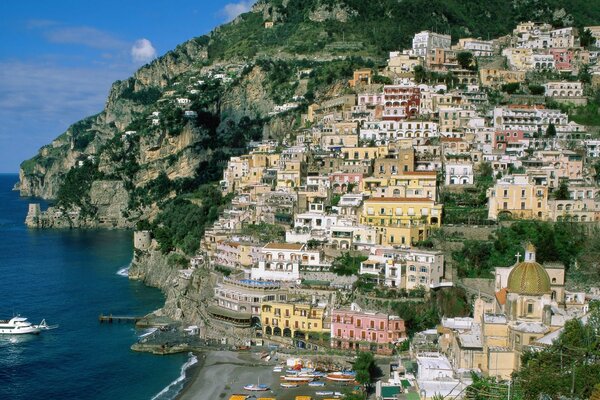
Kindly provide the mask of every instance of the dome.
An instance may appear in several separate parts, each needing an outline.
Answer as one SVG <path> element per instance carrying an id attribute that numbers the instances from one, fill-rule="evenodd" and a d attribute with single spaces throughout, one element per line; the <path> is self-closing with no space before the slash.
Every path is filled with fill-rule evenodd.
<path id="1" fill-rule="evenodd" d="M 526 261 L 520 263 L 513 268 L 508 277 L 508 283 L 507 287 L 509 292 L 527 295 L 539 295 L 551 293 L 550 279 L 548 274 L 544 268 L 538 263 L 534 261 Z"/>

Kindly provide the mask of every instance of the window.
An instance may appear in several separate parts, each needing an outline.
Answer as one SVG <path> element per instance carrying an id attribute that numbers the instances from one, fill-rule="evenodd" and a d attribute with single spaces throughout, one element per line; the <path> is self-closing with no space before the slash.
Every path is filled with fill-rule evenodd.
<path id="1" fill-rule="evenodd" d="M 527 306 L 527 313 L 529 314 L 533 313 L 533 305 L 532 303 L 528 303 Z"/>

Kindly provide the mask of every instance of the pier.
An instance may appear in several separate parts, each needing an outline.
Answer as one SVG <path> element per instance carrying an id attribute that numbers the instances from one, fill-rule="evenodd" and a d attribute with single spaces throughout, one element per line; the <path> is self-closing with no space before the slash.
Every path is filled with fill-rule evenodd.
<path id="1" fill-rule="evenodd" d="M 136 323 L 142 319 L 143 319 L 143 317 L 133 316 L 121 316 L 111 315 L 113 314 L 106 315 L 100 314 L 99 318 L 99 322 L 102 323 L 111 323 L 115 322 L 119 323 L 123 322 L 124 323 Z"/>

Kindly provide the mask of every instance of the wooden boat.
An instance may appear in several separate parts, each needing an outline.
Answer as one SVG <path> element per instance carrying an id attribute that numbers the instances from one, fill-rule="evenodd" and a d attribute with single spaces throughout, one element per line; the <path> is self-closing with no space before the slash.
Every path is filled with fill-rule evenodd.
<path id="1" fill-rule="evenodd" d="M 355 381 L 355 375 L 350 373 L 342 372 L 335 372 L 327 375 L 325 378 L 330 381 L 339 382 L 351 382 Z"/>
<path id="2" fill-rule="evenodd" d="M 315 378 L 311 376 L 301 375 L 286 375 L 282 377 L 283 380 L 291 382 L 304 382 L 304 383 L 308 382 L 312 382 Z"/>

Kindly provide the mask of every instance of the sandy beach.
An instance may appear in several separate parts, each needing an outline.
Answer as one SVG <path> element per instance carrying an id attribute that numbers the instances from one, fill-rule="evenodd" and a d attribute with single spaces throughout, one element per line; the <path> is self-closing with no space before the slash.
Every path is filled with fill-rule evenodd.
<path id="1" fill-rule="evenodd" d="M 279 378 L 281 374 L 272 372 L 274 363 L 267 363 L 259 359 L 258 354 L 246 352 L 216 351 L 208 351 L 197 355 L 199 360 L 197 368 L 190 373 L 189 382 L 176 399 L 183 400 L 217 400 L 222 399 L 227 400 L 233 394 L 253 394 L 257 397 L 274 397 L 278 400 L 292 400 L 298 395 L 310 395 L 314 397 L 317 390 L 326 390 L 342 392 L 352 389 L 352 385 L 337 384 L 328 382 L 326 387 L 322 388 L 309 387 L 305 385 L 289 389 L 281 388 Z M 271 391 L 250 393 L 242 388 L 247 384 L 258 383 L 259 379 L 261 384 L 270 385 Z"/>
<path id="2" fill-rule="evenodd" d="M 195 370 L 190 378 L 191 380 L 177 398 L 183 400 L 207 400 L 228 399 L 231 394 L 238 393 L 245 393 L 243 386 L 253 383 L 257 383 L 259 379 L 261 384 L 273 385 L 274 376 L 272 372 L 273 365 L 260 360 L 257 354 L 242 352 L 220 351 L 210 351 L 198 354 L 200 366 Z"/>

